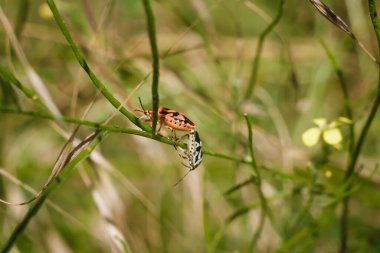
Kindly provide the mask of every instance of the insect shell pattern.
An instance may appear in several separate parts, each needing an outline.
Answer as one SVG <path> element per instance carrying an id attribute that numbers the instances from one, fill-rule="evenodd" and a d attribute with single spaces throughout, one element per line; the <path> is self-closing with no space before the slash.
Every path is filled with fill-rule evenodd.
<path id="1" fill-rule="evenodd" d="M 195 131 L 195 124 L 188 118 L 184 114 L 168 108 L 163 107 L 159 107 L 158 112 L 159 122 L 172 130 L 185 131 L 189 131 L 188 140 L 187 144 L 188 148 L 185 152 L 184 150 L 184 155 L 179 154 L 181 157 L 186 159 L 190 170 L 195 170 L 201 163 L 203 158 L 202 145 L 199 135 L 197 131 Z M 152 110 L 146 110 L 143 106 L 140 97 L 139 100 L 142 110 L 136 110 L 143 112 L 145 115 L 139 118 L 146 121 L 152 121 Z"/>
<path id="2" fill-rule="evenodd" d="M 188 155 L 190 170 L 193 170 L 197 168 L 201 163 L 203 158 L 202 145 L 199 135 L 197 131 L 191 131 L 189 135 L 188 146 Z"/>

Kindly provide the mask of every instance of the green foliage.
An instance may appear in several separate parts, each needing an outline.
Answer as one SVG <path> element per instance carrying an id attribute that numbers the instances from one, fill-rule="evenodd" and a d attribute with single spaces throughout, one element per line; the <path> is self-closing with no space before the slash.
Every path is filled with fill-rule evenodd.
<path id="1" fill-rule="evenodd" d="M 380 223 L 374 218 L 380 210 L 378 163 L 380 137 L 376 130 L 380 122 L 377 112 L 380 100 L 379 62 L 367 48 L 380 40 L 380 27 L 374 0 L 355 4 L 351 1 L 323 2 L 318 0 L 234 1 L 191 0 L 59 1 L 0 0 L 0 200 L 0 247 L 4 253 L 16 248 L 21 252 L 51 252 L 68 249 L 73 252 L 359 252 L 379 252 Z M 138 96 L 142 98 L 145 107 L 164 106 L 182 112 L 194 122 L 202 140 L 204 156 L 202 164 L 177 186 L 172 185 L 187 172 L 174 146 L 186 148 L 186 142 L 174 141 L 166 128 L 140 119 Z M 176 131 L 179 137 L 186 134 Z"/>

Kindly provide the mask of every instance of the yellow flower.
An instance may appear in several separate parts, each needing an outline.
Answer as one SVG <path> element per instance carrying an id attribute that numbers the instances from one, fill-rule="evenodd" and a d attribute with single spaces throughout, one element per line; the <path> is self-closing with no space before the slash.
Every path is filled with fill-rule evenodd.
<path id="1" fill-rule="evenodd" d="M 309 147 L 315 146 L 318 142 L 320 137 L 321 132 L 320 128 L 316 127 L 314 127 L 305 131 L 302 135 L 302 139 L 304 144 Z"/>
<path id="2" fill-rule="evenodd" d="M 38 12 L 41 18 L 45 19 L 49 19 L 53 18 L 53 14 L 50 9 L 47 3 L 42 3 L 39 7 Z"/>
<path id="3" fill-rule="evenodd" d="M 324 173 L 326 178 L 330 178 L 332 175 L 332 174 L 331 170 L 326 170 Z"/>
<path id="4" fill-rule="evenodd" d="M 337 149 L 341 149 L 341 143 L 343 139 L 343 136 L 340 129 L 338 127 L 343 124 L 352 124 L 352 120 L 344 117 L 339 117 L 338 119 L 328 123 L 325 118 L 318 118 L 313 120 L 316 126 L 308 129 L 302 134 L 302 140 L 304 144 L 308 147 L 315 146 L 322 137 L 322 141 L 327 144 L 336 148 Z"/>

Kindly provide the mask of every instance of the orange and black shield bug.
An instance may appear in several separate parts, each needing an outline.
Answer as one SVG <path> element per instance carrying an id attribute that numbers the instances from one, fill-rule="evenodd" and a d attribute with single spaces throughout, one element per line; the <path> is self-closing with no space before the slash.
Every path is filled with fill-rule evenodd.
<path id="1" fill-rule="evenodd" d="M 179 155 L 187 162 L 183 165 L 189 168 L 189 170 L 175 185 L 182 181 L 190 171 L 195 170 L 201 163 L 203 158 L 202 145 L 198 132 L 195 130 L 196 128 L 195 124 L 187 117 L 183 113 L 164 107 L 159 107 L 157 113 L 160 126 L 158 131 L 160 130 L 162 125 L 171 130 L 173 133 L 175 141 L 179 141 L 178 140 L 175 135 L 175 130 L 182 131 L 186 131 L 190 133 L 182 137 L 188 137 L 187 145 L 187 149 L 185 150 L 175 145 L 176 150 L 179 151 Z M 151 122 L 153 118 L 152 114 L 152 110 L 145 110 L 140 98 L 139 99 L 142 110 L 135 110 L 141 112 L 145 115 L 139 118 Z"/>
<path id="2" fill-rule="evenodd" d="M 162 124 L 174 132 L 175 130 L 182 131 L 190 131 L 195 129 L 195 124 L 187 117 L 182 113 L 165 107 L 159 107 L 157 112 L 158 116 L 158 120 L 160 124 L 160 128 Z M 152 121 L 152 110 L 145 110 L 145 109 L 142 104 L 140 97 L 139 99 L 142 110 L 136 110 L 144 113 L 144 116 L 140 118 L 143 119 L 147 121 Z"/>

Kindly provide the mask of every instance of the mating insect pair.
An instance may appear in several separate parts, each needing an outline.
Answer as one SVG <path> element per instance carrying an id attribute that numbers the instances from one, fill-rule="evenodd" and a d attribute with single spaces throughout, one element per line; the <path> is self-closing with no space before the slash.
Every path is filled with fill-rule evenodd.
<path id="1" fill-rule="evenodd" d="M 189 134 L 185 135 L 188 139 L 187 146 L 187 150 L 180 148 L 182 147 L 175 146 L 176 150 L 179 151 L 179 156 L 187 160 L 188 164 L 183 164 L 191 170 L 193 170 L 199 166 L 202 161 L 203 157 L 202 147 L 202 143 L 199 136 L 198 132 L 194 130 L 190 130 Z"/>
<path id="2" fill-rule="evenodd" d="M 202 161 L 203 156 L 202 149 L 202 144 L 198 133 L 195 129 L 196 127 L 194 123 L 188 118 L 183 114 L 174 110 L 163 107 L 159 107 L 157 114 L 158 116 L 159 132 L 163 124 L 167 128 L 171 130 L 174 137 L 174 141 L 176 142 L 184 137 L 188 138 L 186 150 L 182 148 L 175 145 L 176 150 L 179 151 L 179 155 L 186 160 L 187 164 L 183 164 L 190 169 L 189 171 L 195 170 L 197 166 L 199 166 Z M 144 116 L 139 118 L 151 122 L 153 117 L 152 114 L 152 110 L 146 110 L 143 106 L 140 97 L 139 99 L 140 103 Z M 179 139 L 176 137 L 175 130 L 189 132 L 188 134 Z"/>

